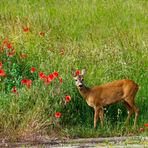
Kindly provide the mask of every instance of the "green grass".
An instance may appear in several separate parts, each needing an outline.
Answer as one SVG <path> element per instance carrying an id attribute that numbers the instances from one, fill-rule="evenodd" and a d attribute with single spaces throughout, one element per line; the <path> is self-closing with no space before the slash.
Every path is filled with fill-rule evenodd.
<path id="1" fill-rule="evenodd" d="M 110 0 L 106 1 L 102 0 L 61 0 L 36 0 L 0 0 L 0 41 L 7 37 L 12 43 L 17 53 L 14 58 L 15 63 L 20 66 L 18 74 L 21 74 L 21 77 L 16 77 L 16 80 L 18 88 L 18 95 L 3 91 L 7 82 L 1 82 L 0 105 L 0 134 L 3 138 L 5 136 L 11 139 L 15 139 L 39 132 L 51 134 L 57 133 L 61 136 L 76 137 L 90 137 L 139 134 L 138 129 L 132 131 L 133 117 L 131 120 L 129 127 L 124 127 L 124 121 L 127 115 L 124 107 L 120 104 L 107 107 L 105 114 L 105 127 L 101 130 L 100 125 L 96 131 L 93 128 L 93 111 L 80 96 L 74 84 L 71 74 L 71 69 L 81 69 L 86 67 L 87 71 L 85 79 L 87 85 L 91 86 L 108 82 L 117 79 L 130 78 L 139 84 L 140 88 L 136 98 L 136 103 L 140 110 L 140 116 L 138 122 L 138 128 L 143 126 L 143 124 L 148 122 L 148 117 L 147 113 L 148 107 L 148 56 L 148 18 L 147 14 L 148 4 L 147 0 L 130 0 L 126 1 L 122 0 Z M 63 80 L 63 84 L 60 86 L 57 79 L 52 84 L 47 87 L 35 77 L 32 85 L 30 89 L 20 86 L 20 78 L 33 78 L 28 70 L 31 66 L 36 67 L 37 71 L 42 71 L 48 74 L 54 71 L 58 71 Z M 62 114 L 61 120 L 57 121 L 54 117 L 54 113 L 61 110 Z M 65 105 L 64 100 L 65 95 L 70 95 L 72 98 L 71 102 Z M 24 33 L 22 27 L 27 25 L 30 29 L 30 32 Z M 28 55 L 27 59 L 22 59 L 18 56 L 22 53 L 26 53 Z M 39 34 L 41 31 L 45 32 L 45 36 L 40 38 Z M 60 54 L 61 50 L 65 53 L 62 55 Z M 0 62 L 3 58 L 0 54 Z M 118 115 L 118 109 L 122 111 Z"/>

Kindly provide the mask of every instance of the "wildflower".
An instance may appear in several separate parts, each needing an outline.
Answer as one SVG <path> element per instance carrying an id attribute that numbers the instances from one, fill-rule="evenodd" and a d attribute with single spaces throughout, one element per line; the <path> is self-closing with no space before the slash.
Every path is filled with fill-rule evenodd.
<path id="1" fill-rule="evenodd" d="M 47 76 L 42 72 L 39 73 L 39 78 L 44 80 L 45 83 L 48 84 L 55 78 L 58 77 L 59 73 L 58 75 L 58 72 L 56 72 L 52 73 Z"/>
<path id="2" fill-rule="evenodd" d="M 40 72 L 39 75 L 40 79 L 41 79 L 46 83 L 44 84 L 49 84 L 53 79 L 53 74 L 51 74 L 47 76 L 42 72 Z"/>
<path id="3" fill-rule="evenodd" d="M 7 47 L 8 49 L 12 49 L 13 51 L 13 47 L 12 44 L 7 40 L 9 39 L 4 39 L 3 43 L 2 41 L 2 50 L 3 48 L 3 47 Z"/>
<path id="4" fill-rule="evenodd" d="M 9 43 L 7 38 L 3 40 L 2 45 L 3 46 L 7 46 L 8 42 Z"/>
<path id="5" fill-rule="evenodd" d="M 140 132 L 144 132 L 144 128 L 140 128 L 139 130 Z"/>
<path id="6" fill-rule="evenodd" d="M 148 123 L 147 123 L 145 124 L 143 125 L 148 128 Z"/>
<path id="7" fill-rule="evenodd" d="M 11 57 L 15 54 L 16 51 L 13 49 L 12 51 L 8 53 L 8 56 Z"/>
<path id="8" fill-rule="evenodd" d="M 22 58 L 23 58 L 23 59 L 28 57 L 27 54 L 23 53 L 19 56 Z"/>
<path id="9" fill-rule="evenodd" d="M 32 80 L 28 80 L 27 83 L 27 87 L 29 88 L 32 84 Z"/>
<path id="10" fill-rule="evenodd" d="M 59 73 L 58 72 L 54 72 L 53 75 L 54 77 L 58 77 L 59 75 Z"/>
<path id="11" fill-rule="evenodd" d="M 76 70 L 75 75 L 77 76 L 81 74 L 80 70 Z"/>
<path id="12" fill-rule="evenodd" d="M 71 96 L 67 95 L 69 96 L 65 96 L 65 99 L 66 103 L 70 102 L 71 100 Z"/>
<path id="13" fill-rule="evenodd" d="M 31 73 L 34 73 L 35 71 L 35 67 L 32 67 L 31 69 Z"/>
<path id="14" fill-rule="evenodd" d="M 21 84 L 26 84 L 27 83 L 27 79 L 23 79 L 22 81 L 21 79 Z"/>
<path id="15" fill-rule="evenodd" d="M 21 84 L 23 84 L 27 86 L 29 88 L 31 86 L 32 82 L 32 80 L 27 79 L 23 79 L 22 81 L 21 79 Z"/>
<path id="16" fill-rule="evenodd" d="M 13 86 L 12 90 L 10 90 L 14 93 L 16 93 L 17 92 L 16 87 L 17 86 Z"/>
<path id="17" fill-rule="evenodd" d="M 2 63 L 1 61 L 0 63 L 0 69 L 1 69 L 3 64 Z"/>
<path id="18" fill-rule="evenodd" d="M 61 78 L 59 78 L 59 82 L 62 84 L 63 83 L 63 79 Z"/>
<path id="19" fill-rule="evenodd" d="M 46 78 L 45 77 L 45 74 L 42 72 L 39 73 L 39 78 L 42 79 Z"/>
<path id="20" fill-rule="evenodd" d="M 54 74 L 49 74 L 48 77 L 48 79 L 52 81 L 54 78 Z"/>
<path id="21" fill-rule="evenodd" d="M 30 31 L 29 27 L 25 26 L 24 28 L 23 26 L 23 31 L 26 33 Z"/>
<path id="22" fill-rule="evenodd" d="M 43 37 L 44 35 L 45 37 L 45 32 L 39 32 L 39 35 Z"/>
<path id="23" fill-rule="evenodd" d="M 0 70 L 0 76 L 5 76 L 5 71 L 1 69 Z"/>
<path id="24" fill-rule="evenodd" d="M 6 45 L 8 49 L 11 49 L 12 48 L 12 44 L 8 42 L 7 43 Z"/>
<path id="25" fill-rule="evenodd" d="M 44 79 L 44 82 L 47 84 L 51 84 L 49 83 L 53 80 L 48 76 L 47 75 Z"/>
<path id="26" fill-rule="evenodd" d="M 62 112 L 56 112 L 55 115 L 56 118 L 60 118 L 62 114 L 60 113 Z"/>
<path id="27" fill-rule="evenodd" d="M 51 80 L 51 79 L 42 72 L 39 73 L 39 78 L 43 80 L 45 83 L 45 84 L 49 84 Z"/>

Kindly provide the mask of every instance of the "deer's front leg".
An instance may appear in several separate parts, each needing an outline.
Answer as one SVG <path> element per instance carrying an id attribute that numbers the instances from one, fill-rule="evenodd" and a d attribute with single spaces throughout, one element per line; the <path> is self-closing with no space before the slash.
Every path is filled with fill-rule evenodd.
<path id="1" fill-rule="evenodd" d="M 101 127 L 103 127 L 104 117 L 104 112 L 103 108 L 100 108 L 99 114 L 101 125 Z"/>
<path id="2" fill-rule="evenodd" d="M 96 126 L 99 114 L 99 109 L 98 108 L 94 108 L 94 128 L 96 128 Z"/>

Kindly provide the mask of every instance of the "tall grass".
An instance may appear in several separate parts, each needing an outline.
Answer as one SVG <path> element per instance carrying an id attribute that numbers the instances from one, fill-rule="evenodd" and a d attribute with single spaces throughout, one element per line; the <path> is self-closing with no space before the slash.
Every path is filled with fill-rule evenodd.
<path id="1" fill-rule="evenodd" d="M 22 66 L 21 70 L 22 78 L 29 78 L 29 68 L 36 67 L 37 71 L 42 71 L 47 74 L 57 70 L 64 81 L 61 86 L 57 80 L 47 87 L 37 78 L 33 82 L 33 84 L 30 89 L 23 87 L 18 84 L 18 95 L 1 90 L 0 97 L 0 128 L 1 136 L 6 136 L 11 138 L 15 138 L 27 136 L 31 134 L 40 132 L 57 133 L 62 136 L 79 137 L 94 137 L 101 136 L 124 135 L 133 133 L 138 134 L 137 131 L 130 130 L 133 122 L 132 120 L 128 128 L 124 127 L 124 121 L 127 115 L 124 107 L 120 104 L 107 107 L 105 114 L 106 117 L 105 126 L 102 130 L 99 125 L 97 132 L 93 130 L 93 110 L 87 106 L 86 102 L 82 99 L 74 85 L 73 79 L 71 75 L 71 69 L 81 69 L 86 67 L 87 73 L 85 80 L 87 85 L 91 86 L 108 82 L 117 79 L 130 78 L 139 84 L 140 88 L 136 98 L 136 103 L 140 110 L 140 116 L 138 122 L 138 127 L 142 127 L 144 123 L 148 122 L 148 117 L 147 113 L 148 107 L 148 57 L 148 30 L 147 26 L 148 22 L 148 17 L 147 13 L 148 5 L 148 1 L 128 0 L 130 1 L 118 0 L 111 0 L 107 1 L 99 0 L 83 0 L 79 1 L 75 0 L 53 0 L 47 1 L 41 0 L 37 1 L 33 0 L 10 0 L 0 0 L 0 23 L 1 43 L 6 36 L 12 42 L 16 52 L 15 58 L 18 64 Z M 54 113 L 59 110 L 63 116 L 58 120 L 54 118 Z M 65 104 L 64 97 L 69 94 L 72 98 L 70 103 Z M 28 26 L 30 30 L 28 33 L 24 33 L 22 27 Z M 24 53 L 29 56 L 25 59 L 21 59 L 19 55 Z M 41 37 L 38 32 L 45 32 L 45 36 Z M 6 85 L 3 81 L 0 85 Z M 21 81 L 16 78 L 18 83 Z M 4 60 L 1 57 L 0 61 Z"/>

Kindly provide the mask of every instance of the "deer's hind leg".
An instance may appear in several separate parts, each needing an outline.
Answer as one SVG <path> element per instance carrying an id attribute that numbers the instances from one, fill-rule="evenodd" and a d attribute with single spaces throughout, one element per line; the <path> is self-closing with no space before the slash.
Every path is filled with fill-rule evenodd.
<path id="1" fill-rule="evenodd" d="M 126 126 L 129 122 L 130 118 L 134 111 L 133 110 L 128 103 L 124 101 L 124 104 L 128 111 L 128 115 L 126 120 L 125 122 Z"/>
<path id="2" fill-rule="evenodd" d="M 137 108 L 134 104 L 133 109 L 135 113 L 134 128 L 136 127 L 136 126 L 139 114 L 139 108 Z"/>
<path id="3" fill-rule="evenodd" d="M 125 101 L 132 110 L 131 113 L 128 115 L 129 117 L 126 119 L 130 120 L 128 118 L 130 118 L 131 115 L 130 114 L 132 114 L 132 111 L 136 112 L 135 113 L 134 125 L 133 125 L 135 129 L 138 118 L 139 114 L 139 108 L 138 108 L 135 106 L 134 97 L 127 97 L 125 100 Z"/>

